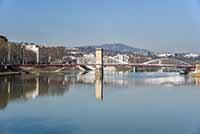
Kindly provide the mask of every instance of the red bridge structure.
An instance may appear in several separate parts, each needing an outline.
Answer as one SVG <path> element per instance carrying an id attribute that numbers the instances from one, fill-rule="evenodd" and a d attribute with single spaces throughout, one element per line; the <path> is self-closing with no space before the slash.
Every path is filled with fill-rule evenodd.
<path id="1" fill-rule="evenodd" d="M 136 63 L 130 63 L 126 64 L 103 64 L 104 67 L 108 67 L 111 66 L 115 67 L 122 66 L 139 67 L 169 67 L 184 68 L 195 68 L 195 65 L 188 65 L 172 64 L 152 64 Z M 7 65 L 9 68 L 9 66 L 14 67 L 65 67 L 80 66 L 91 66 L 96 67 L 96 64 L 18 64 L 14 65 Z"/>
<path id="2" fill-rule="evenodd" d="M 161 58 L 159 59 L 155 59 L 142 63 L 126 63 L 122 62 L 120 63 L 119 61 L 114 63 L 103 63 L 102 66 L 105 67 L 116 67 L 120 66 L 139 67 L 171 67 L 182 68 L 186 68 L 190 69 L 195 68 L 195 66 L 194 64 L 190 64 L 184 61 L 179 60 L 174 58 Z M 73 64 L 24 64 L 8 65 L 6 66 L 19 67 L 65 67 L 82 66 L 90 66 L 95 67 L 99 64 L 94 63 L 92 64 L 83 63 L 79 64 L 80 63 L 75 63 Z"/>
<path id="3" fill-rule="evenodd" d="M 128 63 L 124 61 L 119 61 L 121 60 L 117 59 L 111 57 L 109 60 L 103 57 L 103 49 L 99 48 L 97 48 L 96 51 L 96 63 L 88 64 L 87 62 L 85 63 L 64 64 L 25 64 L 11 65 L 7 65 L 5 66 L 9 68 L 16 67 L 56 67 L 60 68 L 69 67 L 75 67 L 75 66 L 84 68 L 85 69 L 89 68 L 87 67 L 92 67 L 97 69 L 95 70 L 100 70 L 104 68 L 105 67 L 135 67 L 133 68 L 142 67 L 155 67 L 162 68 L 167 67 L 182 68 L 189 71 L 189 70 L 193 70 L 195 67 L 195 65 L 193 65 L 184 61 L 173 58 L 165 58 L 155 59 L 142 63 Z"/>

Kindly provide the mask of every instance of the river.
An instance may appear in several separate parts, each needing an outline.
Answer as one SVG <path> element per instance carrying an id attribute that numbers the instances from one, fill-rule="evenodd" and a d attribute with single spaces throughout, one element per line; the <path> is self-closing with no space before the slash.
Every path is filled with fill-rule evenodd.
<path id="1" fill-rule="evenodd" d="M 176 73 L 128 73 L 117 72 L 113 73 L 105 73 L 103 80 L 101 78 L 95 77 L 94 73 L 80 74 L 43 74 L 11 76 L 0 76 L 0 134 L 86 134 L 196 134 L 200 133 L 200 80 L 197 78 L 192 78 L 188 76 L 181 76 Z"/>

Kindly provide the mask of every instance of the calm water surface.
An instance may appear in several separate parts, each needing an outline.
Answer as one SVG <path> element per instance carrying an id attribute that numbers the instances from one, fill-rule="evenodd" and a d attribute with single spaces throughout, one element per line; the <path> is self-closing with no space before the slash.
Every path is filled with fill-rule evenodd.
<path id="1" fill-rule="evenodd" d="M 175 73 L 123 73 L 105 74 L 104 79 L 97 77 L 92 73 L 87 74 L 53 74 L 49 75 L 43 74 L 6 77 L 0 77 L 0 134 L 44 134 L 42 133 L 52 134 L 124 134 L 200 134 L 200 79 L 181 76 Z"/>

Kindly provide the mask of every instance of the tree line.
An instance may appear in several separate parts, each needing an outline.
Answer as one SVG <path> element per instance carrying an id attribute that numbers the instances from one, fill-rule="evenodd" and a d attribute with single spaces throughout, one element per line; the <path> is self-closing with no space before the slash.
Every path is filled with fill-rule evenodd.
<path id="1" fill-rule="evenodd" d="M 11 64 L 36 64 L 37 62 L 37 56 L 35 52 L 30 50 L 27 50 L 26 47 L 28 45 L 36 45 L 32 43 L 21 43 L 9 42 L 7 38 L 4 36 L 0 36 L 0 65 Z M 40 64 L 55 63 L 62 63 L 63 61 L 63 56 L 64 58 L 67 54 L 66 50 L 65 52 L 65 47 L 50 47 L 38 46 L 39 48 L 39 62 Z"/>

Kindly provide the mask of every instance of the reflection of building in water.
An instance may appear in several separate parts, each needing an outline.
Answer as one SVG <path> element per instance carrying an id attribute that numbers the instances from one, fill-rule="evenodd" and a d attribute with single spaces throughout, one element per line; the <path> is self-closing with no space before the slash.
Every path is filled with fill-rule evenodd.
<path id="1" fill-rule="evenodd" d="M 95 76 L 94 72 L 88 72 L 87 74 L 81 75 L 83 74 L 77 75 L 77 81 L 79 81 L 81 83 L 90 84 L 94 84 L 95 82 Z"/>
<path id="2" fill-rule="evenodd" d="M 163 77 L 155 78 L 151 78 L 145 79 L 145 84 L 149 84 L 148 85 L 150 84 L 161 85 L 174 86 L 183 85 L 187 84 L 192 83 L 192 79 L 184 77 L 176 76 L 170 76 L 168 77 Z"/>
<path id="3" fill-rule="evenodd" d="M 42 75 L 38 77 L 40 78 L 39 81 L 39 90 L 40 88 L 39 92 L 39 96 L 52 96 L 63 95 L 67 89 L 68 91 L 69 89 L 69 85 L 70 87 L 71 80 L 70 78 L 66 80 L 65 76 L 63 75 Z M 42 84 L 42 83 L 46 83 L 47 84 Z"/>
<path id="4" fill-rule="evenodd" d="M 109 86 L 117 88 L 126 87 L 133 87 L 153 85 L 158 85 L 175 86 L 179 86 L 183 85 L 194 84 L 194 80 L 190 77 L 181 76 L 176 73 L 137 73 L 133 75 L 134 74 L 129 73 L 125 73 L 107 74 L 105 72 L 104 79 L 104 85 L 106 85 L 106 87 L 110 87 Z M 94 74 L 86 74 L 78 77 L 77 81 L 82 83 L 93 84 L 95 80 Z"/>
<path id="5" fill-rule="evenodd" d="M 104 84 L 118 87 L 127 86 L 129 81 L 128 79 L 120 79 L 116 78 L 113 74 L 111 75 L 106 74 L 103 79 L 104 79 Z M 77 78 L 77 82 L 87 84 L 94 84 L 95 82 L 96 76 L 95 78 L 95 73 L 93 72 L 89 72 L 89 73 L 82 75 L 78 75 Z"/>
<path id="6" fill-rule="evenodd" d="M 33 88 L 36 88 L 32 90 L 25 93 L 25 98 L 30 99 L 28 98 L 32 99 L 33 97 L 33 99 L 37 97 L 38 95 L 39 97 L 39 87 L 40 83 L 39 82 L 39 78 L 37 78 L 39 77 L 35 78 L 35 87 Z"/>
<path id="7" fill-rule="evenodd" d="M 45 75 L 37 76 L 29 75 L 25 75 L 23 76 L 1 77 L 0 78 L 0 109 L 5 108 L 10 101 L 21 100 L 33 99 L 37 97 L 38 96 L 48 96 L 63 95 L 69 88 L 71 81 L 70 82 L 71 79 L 66 80 L 64 75 Z"/>
<path id="8" fill-rule="evenodd" d="M 195 83 L 197 86 L 200 86 L 200 77 L 194 77 Z"/>
<path id="9" fill-rule="evenodd" d="M 0 109 L 2 109 L 6 107 L 8 103 L 9 99 L 9 90 L 11 89 L 9 89 L 7 84 L 3 84 L 3 83 L 7 83 L 7 79 L 4 79 L 0 78 Z"/>
<path id="10" fill-rule="evenodd" d="M 96 78 L 95 84 L 96 88 L 95 95 L 96 95 L 96 99 L 99 100 L 103 100 L 103 76 L 100 74 L 96 74 L 95 77 L 96 75 L 95 79 Z"/>
<path id="11" fill-rule="evenodd" d="M 177 86 L 183 85 L 194 84 L 194 79 L 177 75 L 161 76 L 155 76 L 154 74 L 150 76 L 144 73 L 138 74 L 111 74 L 104 74 L 104 81 L 101 76 L 97 76 L 93 73 L 94 74 L 87 74 L 79 76 L 75 75 L 61 75 L 55 74 L 47 75 L 43 74 L 38 76 L 32 75 L 15 76 L 9 77 L 0 77 L 0 109 L 5 108 L 10 101 L 21 100 L 26 101 L 24 100 L 33 99 L 40 96 L 59 96 L 64 94 L 68 90 L 71 85 L 75 85 L 76 83 L 83 84 L 80 86 L 88 86 L 88 84 L 96 84 L 96 96 L 95 94 L 97 100 L 103 100 L 103 82 L 107 88 L 112 87 L 112 89 L 119 90 L 123 88 L 130 87 L 132 88 L 140 86 L 158 85 Z M 195 79 L 197 85 L 200 85 L 200 77 Z"/>

